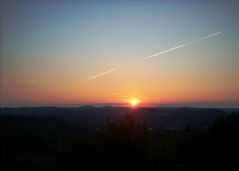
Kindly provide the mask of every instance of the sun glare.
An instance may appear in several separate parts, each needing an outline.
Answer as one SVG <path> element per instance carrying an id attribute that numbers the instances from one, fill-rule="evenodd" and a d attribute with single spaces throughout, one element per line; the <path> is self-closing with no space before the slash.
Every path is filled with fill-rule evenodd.
<path id="1" fill-rule="evenodd" d="M 130 100 L 129 101 L 129 102 L 132 107 L 136 107 L 140 101 L 136 99 L 132 99 Z"/>

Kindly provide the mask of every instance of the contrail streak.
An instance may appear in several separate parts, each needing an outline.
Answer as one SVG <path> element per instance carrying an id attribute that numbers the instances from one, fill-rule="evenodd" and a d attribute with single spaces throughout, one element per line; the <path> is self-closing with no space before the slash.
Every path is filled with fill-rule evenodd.
<path id="1" fill-rule="evenodd" d="M 157 56 L 170 52 L 177 49 L 191 44 L 207 39 L 211 37 L 213 37 L 222 33 L 224 32 L 220 31 L 215 33 L 214 33 L 200 38 L 177 46 L 166 50 L 160 52 L 144 58 L 143 61 L 148 60 Z M 86 82 L 102 76 L 106 74 L 110 73 L 116 70 L 117 69 L 113 68 L 109 70 L 104 72 L 90 77 L 82 81 L 85 82 Z"/>
<path id="2" fill-rule="evenodd" d="M 195 43 L 209 38 L 220 34 L 224 32 L 220 31 L 215 33 L 214 33 L 203 37 L 189 42 L 185 43 L 181 45 L 179 45 L 175 47 L 168 49 L 152 55 L 144 58 L 143 60 L 148 60 L 157 56 L 167 53 L 179 48 Z"/>
<path id="3" fill-rule="evenodd" d="M 91 80 L 102 76 L 111 72 L 115 71 L 117 69 L 113 68 L 109 70 L 104 72 L 90 77 L 82 81 L 85 82 L 90 81 Z"/>

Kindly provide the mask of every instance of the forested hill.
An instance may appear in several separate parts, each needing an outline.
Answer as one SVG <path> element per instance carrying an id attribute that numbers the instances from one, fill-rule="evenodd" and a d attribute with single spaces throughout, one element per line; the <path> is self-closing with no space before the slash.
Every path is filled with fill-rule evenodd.
<path id="1" fill-rule="evenodd" d="M 78 130 L 83 132 L 89 130 L 94 130 L 101 126 L 104 121 L 109 118 L 116 119 L 127 113 L 132 114 L 137 121 L 142 122 L 146 121 L 150 127 L 156 130 L 169 129 L 179 129 L 183 128 L 186 124 L 190 124 L 194 127 L 207 127 L 219 117 L 228 113 L 224 110 L 220 109 L 192 108 L 185 108 L 156 107 L 152 108 L 148 107 L 140 108 L 133 110 L 129 108 L 125 107 L 115 107 L 107 106 L 101 107 L 87 106 L 83 106 L 78 108 L 45 107 L 39 107 L 5 108 L 1 108 L 1 120 L 4 120 L 5 123 L 10 122 L 14 122 L 14 119 L 16 119 L 16 123 L 21 125 L 22 124 L 27 125 L 28 121 L 33 125 L 39 125 L 39 123 L 49 125 L 52 127 L 63 124 L 67 125 L 76 126 Z"/>

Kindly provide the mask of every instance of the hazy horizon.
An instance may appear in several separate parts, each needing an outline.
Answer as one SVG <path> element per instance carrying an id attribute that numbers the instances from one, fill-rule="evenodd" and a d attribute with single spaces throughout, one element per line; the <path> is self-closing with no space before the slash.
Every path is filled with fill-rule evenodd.
<path id="1" fill-rule="evenodd" d="M 179 2 L 175 0 L 144 1 L 124 0 L 117 2 L 108 0 L 98 1 L 84 1 L 68 0 L 54 1 L 26 0 L 22 1 L 14 0 L 2 0 L 0 18 L 1 42 L 0 73 L 0 106 L 37 106 L 97 104 L 122 104 L 127 105 L 130 99 L 137 99 L 141 106 L 153 105 L 176 106 L 239 108 L 239 102 L 239 5 L 237 1 L 216 0 L 208 1 L 184 0 Z"/>
<path id="2" fill-rule="evenodd" d="M 216 103 L 214 102 L 209 104 L 207 103 L 200 103 L 182 104 L 142 104 L 138 105 L 137 109 L 138 108 L 147 107 L 152 107 L 152 108 L 156 107 L 160 107 L 165 108 L 163 107 L 176 108 L 185 108 L 183 107 L 190 108 L 206 108 L 231 109 L 239 109 L 239 107 L 235 105 L 224 105 L 224 103 L 223 102 L 219 103 L 221 102 Z M 62 107 L 71 108 L 88 106 L 101 107 L 109 106 L 110 107 L 126 107 L 131 108 L 128 103 L 102 103 L 94 104 L 90 103 L 78 104 L 51 104 L 47 103 L 49 104 L 43 104 L 19 105 L 12 105 L 0 106 L 0 108 L 12 108 L 31 107 L 37 107 L 35 108 L 42 107 Z"/>

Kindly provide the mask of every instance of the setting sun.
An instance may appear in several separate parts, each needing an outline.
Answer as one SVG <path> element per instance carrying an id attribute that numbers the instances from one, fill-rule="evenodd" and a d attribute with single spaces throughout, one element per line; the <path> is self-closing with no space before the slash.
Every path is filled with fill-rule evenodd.
<path id="1" fill-rule="evenodd" d="M 140 101 L 136 99 L 131 99 L 129 102 L 132 107 L 136 107 Z"/>

